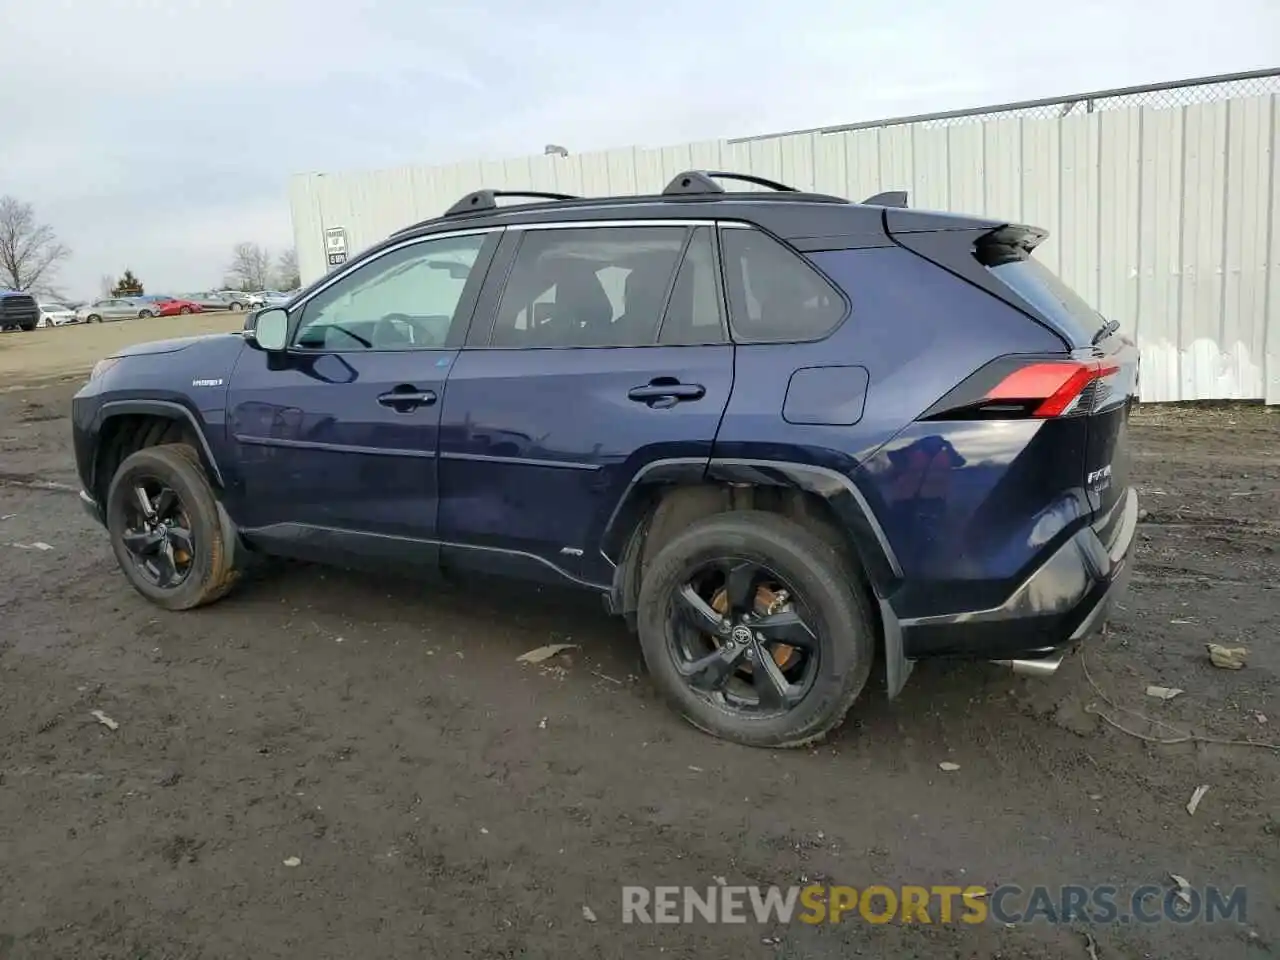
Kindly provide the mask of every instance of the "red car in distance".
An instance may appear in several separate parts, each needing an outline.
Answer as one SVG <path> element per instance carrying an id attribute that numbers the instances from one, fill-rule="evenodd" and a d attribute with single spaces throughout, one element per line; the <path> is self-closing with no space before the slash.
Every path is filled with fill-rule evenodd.
<path id="1" fill-rule="evenodd" d="M 170 299 L 156 304 L 159 316 L 168 317 L 203 312 L 203 308 L 200 304 L 193 301 L 182 299 Z"/>

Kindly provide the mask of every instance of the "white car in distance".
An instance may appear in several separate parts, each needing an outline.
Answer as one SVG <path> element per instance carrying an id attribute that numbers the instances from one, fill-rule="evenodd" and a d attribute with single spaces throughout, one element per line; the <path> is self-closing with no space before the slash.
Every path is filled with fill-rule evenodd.
<path id="1" fill-rule="evenodd" d="M 40 316 L 36 326 L 41 327 L 53 327 L 77 323 L 78 319 L 75 309 L 59 303 L 41 303 L 39 306 Z"/>

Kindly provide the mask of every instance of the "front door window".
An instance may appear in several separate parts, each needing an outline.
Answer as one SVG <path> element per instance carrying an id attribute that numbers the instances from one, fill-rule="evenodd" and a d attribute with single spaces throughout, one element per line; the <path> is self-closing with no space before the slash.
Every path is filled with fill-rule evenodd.
<path id="1" fill-rule="evenodd" d="M 439 349 L 443 347 L 487 236 L 483 234 L 442 238 L 408 245 L 369 261 L 307 302 L 294 342 L 301 348 L 335 351 Z"/>

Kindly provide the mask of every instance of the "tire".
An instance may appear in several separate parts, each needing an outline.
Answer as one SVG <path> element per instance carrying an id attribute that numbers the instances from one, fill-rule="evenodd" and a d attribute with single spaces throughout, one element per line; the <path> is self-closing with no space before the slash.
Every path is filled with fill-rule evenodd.
<path id="1" fill-rule="evenodd" d="M 139 312 L 138 319 L 144 319 L 154 317 L 154 313 L 148 310 L 143 310 Z"/>
<path id="2" fill-rule="evenodd" d="M 179 309 L 179 313 L 182 315 L 188 315 L 192 312 L 191 308 L 187 306 L 184 306 Z"/>
<path id="3" fill-rule="evenodd" d="M 740 744 L 759 747 L 799 747 L 819 740 L 839 724 L 868 681 L 876 650 L 876 629 L 852 561 L 819 537 L 780 515 L 759 511 L 733 511 L 700 519 L 663 547 L 644 572 L 636 621 L 643 655 L 655 685 L 687 721 L 707 733 Z M 768 568 L 793 590 L 812 633 L 816 634 L 816 667 L 801 699 L 777 716 L 751 716 L 694 690 L 678 669 L 677 634 L 672 618 L 679 590 L 699 568 L 724 556 Z"/>
<path id="4" fill-rule="evenodd" d="M 91 314 L 86 317 L 86 323 L 95 323 L 93 322 L 101 323 L 102 321 L 101 316 Z"/>
<path id="5" fill-rule="evenodd" d="M 241 312 L 245 309 L 243 305 L 237 302 L 232 302 L 229 309 L 233 312 Z"/>
<path id="6" fill-rule="evenodd" d="M 233 567 L 231 545 L 226 543 L 217 500 L 194 448 L 186 444 L 170 443 L 145 448 L 132 454 L 121 463 L 111 482 L 106 503 L 107 524 L 113 550 L 125 576 L 139 593 L 160 607 L 171 610 L 185 610 L 211 603 L 225 595 L 236 581 L 239 572 Z M 182 581 L 172 586 L 158 585 L 150 579 L 124 541 L 129 506 L 136 503 L 134 489 L 141 483 L 158 483 L 168 487 L 177 495 L 182 516 L 190 533 L 190 559 Z"/>

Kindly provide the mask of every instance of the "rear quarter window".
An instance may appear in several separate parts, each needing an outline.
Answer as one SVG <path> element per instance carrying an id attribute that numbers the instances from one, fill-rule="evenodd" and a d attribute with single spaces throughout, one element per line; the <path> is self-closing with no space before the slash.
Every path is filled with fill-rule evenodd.
<path id="1" fill-rule="evenodd" d="M 721 231 L 721 245 L 732 332 L 738 342 L 789 342 L 818 340 L 830 334 L 843 320 L 848 310 L 846 300 L 824 277 L 801 256 L 767 234 L 755 229 L 729 228 Z"/>

